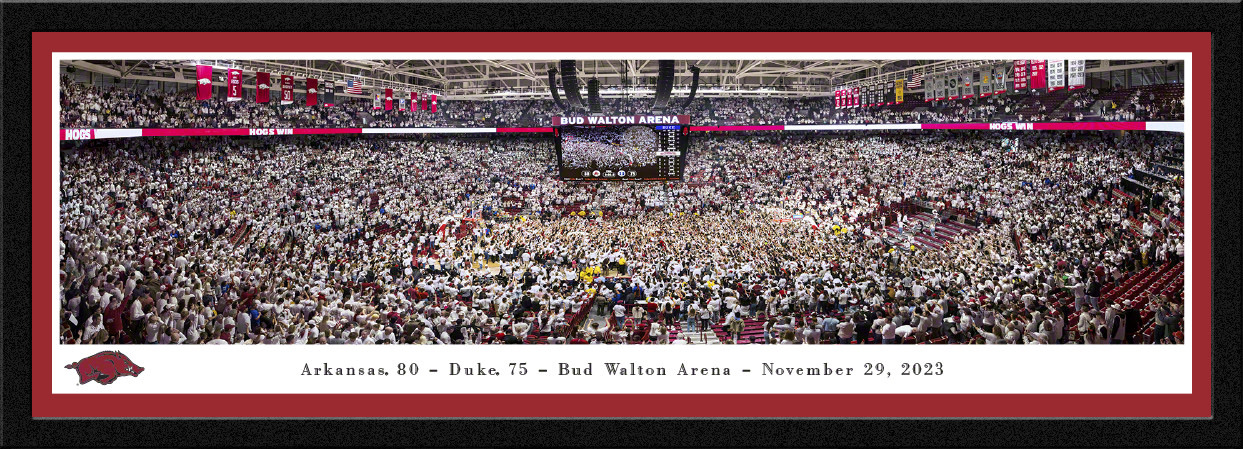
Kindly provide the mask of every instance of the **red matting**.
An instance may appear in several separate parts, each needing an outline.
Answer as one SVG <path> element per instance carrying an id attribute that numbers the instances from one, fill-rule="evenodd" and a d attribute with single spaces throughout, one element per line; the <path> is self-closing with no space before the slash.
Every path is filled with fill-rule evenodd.
<path id="1" fill-rule="evenodd" d="M 1194 190 L 1196 271 L 1189 276 L 1197 294 L 1194 309 L 1193 382 L 1191 394 L 942 394 L 916 395 L 937 407 L 893 407 L 890 395 L 870 394 L 629 394 L 623 402 L 608 394 L 556 395 L 550 394 L 482 395 L 392 394 L 156 395 L 107 395 L 104 407 L 100 396 L 52 394 L 50 349 L 57 343 L 43 313 L 32 313 L 32 416 L 37 417 L 520 417 L 565 416 L 563 412 L 537 407 L 477 407 L 480 401 L 526 402 L 545 400 L 573 403 L 609 401 L 613 407 L 573 409 L 577 417 L 697 417 L 704 413 L 724 417 L 1211 417 L 1211 91 L 1211 33 L 1126 32 L 1122 33 L 1032 32 L 998 33 L 326 33 L 35 33 L 32 37 L 32 119 L 34 124 L 32 164 L 32 310 L 45 310 L 47 302 L 57 300 L 47 286 L 55 283 L 49 242 L 54 242 L 51 151 L 61 134 L 48 94 L 55 86 L 53 52 L 254 52 L 254 42 L 264 42 L 266 52 L 351 52 L 365 47 L 370 52 L 605 52 L 666 50 L 669 42 L 679 42 L 681 52 L 1189 52 L 1193 53 L 1193 109 L 1197 154 L 1192 168 Z M 685 407 L 649 407 L 653 401 L 679 403 L 728 401 L 731 407 L 717 407 L 705 412 Z M 824 400 L 845 401 L 853 406 L 827 409 L 820 405 Z M 435 401 L 436 407 L 408 408 L 409 401 Z M 280 407 L 237 407 L 243 403 L 272 403 Z M 1022 407 L 978 407 L 982 403 L 1018 404 Z M 1066 407 L 1071 404 L 1110 404 L 1106 407 Z M 165 404 L 196 404 L 191 408 L 165 408 Z M 367 407 L 333 407 L 363 402 Z"/>

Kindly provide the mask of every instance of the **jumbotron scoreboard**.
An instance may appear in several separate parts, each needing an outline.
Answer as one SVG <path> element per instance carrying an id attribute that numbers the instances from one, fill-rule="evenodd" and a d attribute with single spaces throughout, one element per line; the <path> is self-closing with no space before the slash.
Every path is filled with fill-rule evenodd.
<path id="1" fill-rule="evenodd" d="M 689 139 L 690 116 L 684 115 L 664 116 L 608 116 L 552 117 L 557 139 L 558 168 L 561 179 L 567 181 L 661 181 L 682 179 Z"/>

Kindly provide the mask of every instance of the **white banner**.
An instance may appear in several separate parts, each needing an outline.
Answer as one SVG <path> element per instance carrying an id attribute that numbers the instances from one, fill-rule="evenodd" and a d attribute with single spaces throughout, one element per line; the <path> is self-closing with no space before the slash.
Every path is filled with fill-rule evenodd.
<path id="1" fill-rule="evenodd" d="M 1084 87 L 1086 84 L 1085 60 L 1069 60 L 1067 63 L 1067 86 L 1072 89 Z"/>
<path id="2" fill-rule="evenodd" d="M 1047 60 L 1047 78 L 1049 91 L 1061 89 L 1066 87 L 1065 78 L 1065 60 Z"/>

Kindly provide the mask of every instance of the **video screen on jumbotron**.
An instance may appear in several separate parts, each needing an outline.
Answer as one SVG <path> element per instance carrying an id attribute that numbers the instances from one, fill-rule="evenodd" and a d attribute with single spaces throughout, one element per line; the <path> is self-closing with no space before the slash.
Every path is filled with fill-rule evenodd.
<path id="1" fill-rule="evenodd" d="M 600 180 L 631 181 L 681 180 L 688 142 L 688 130 L 686 124 L 626 124 L 580 125 L 574 124 L 557 127 L 557 153 L 561 180 L 570 181 L 595 181 Z"/>

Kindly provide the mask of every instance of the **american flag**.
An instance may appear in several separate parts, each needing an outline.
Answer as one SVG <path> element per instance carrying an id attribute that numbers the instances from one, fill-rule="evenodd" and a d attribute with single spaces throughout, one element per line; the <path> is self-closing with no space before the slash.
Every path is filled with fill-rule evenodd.
<path id="1" fill-rule="evenodd" d="M 345 91 L 345 93 L 354 94 L 362 94 L 362 89 L 361 82 L 357 83 L 353 80 L 347 80 Z"/>
<path id="2" fill-rule="evenodd" d="M 916 88 L 922 86 L 922 81 L 923 75 L 920 73 L 916 73 L 911 76 L 911 79 L 907 83 L 907 87 L 912 88 Z"/>

